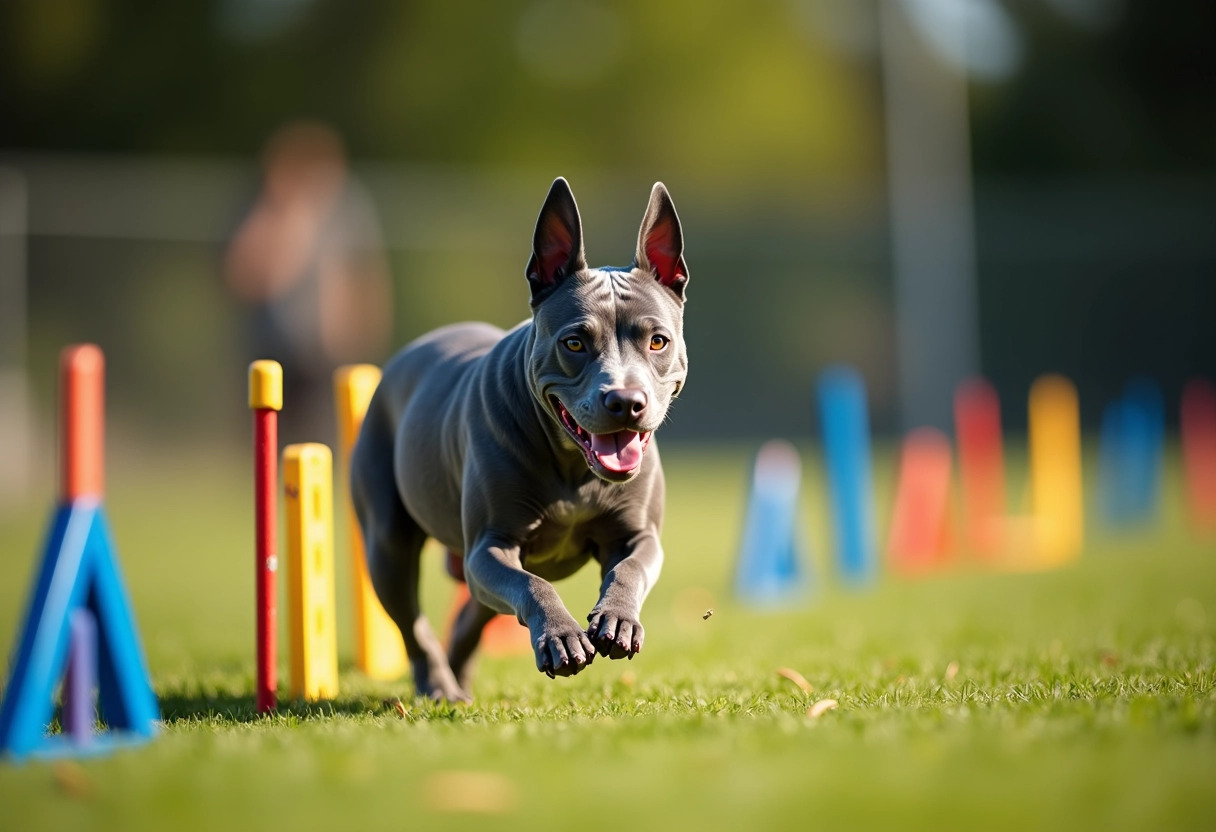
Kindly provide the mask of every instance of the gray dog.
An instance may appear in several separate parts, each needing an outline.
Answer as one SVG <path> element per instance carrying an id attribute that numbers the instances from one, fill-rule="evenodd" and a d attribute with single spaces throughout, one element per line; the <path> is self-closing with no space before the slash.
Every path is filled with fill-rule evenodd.
<path id="1" fill-rule="evenodd" d="M 566 180 L 555 180 L 539 214 L 527 271 L 533 317 L 505 333 L 487 324 L 468 323 L 439 328 L 408 345 L 389 362 L 367 412 L 352 459 L 351 489 L 366 544 L 370 576 L 381 602 L 402 633 L 418 694 L 467 702 L 470 660 L 485 626 L 497 612 L 512 615 L 529 628 L 537 669 L 551 676 L 576 674 L 599 655 L 630 659 L 643 645 L 640 607 L 658 577 L 663 556 L 659 538 L 664 506 L 664 480 L 653 436 L 685 382 L 688 366 L 681 321 L 687 280 L 680 223 L 667 189 L 656 182 L 642 222 L 633 265 L 628 268 L 589 268 L 585 262 L 580 216 Z M 447 654 L 433 633 L 419 603 L 420 552 L 428 536 L 448 547 L 456 574 L 462 571 L 473 597 L 458 614 Z M 570 576 L 592 558 L 601 566 L 602 590 L 583 627 L 566 609 L 550 581 Z"/>

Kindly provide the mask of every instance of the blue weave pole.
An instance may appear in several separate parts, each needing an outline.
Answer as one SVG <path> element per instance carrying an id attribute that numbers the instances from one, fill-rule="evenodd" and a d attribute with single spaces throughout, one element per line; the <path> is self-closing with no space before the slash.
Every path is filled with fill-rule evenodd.
<path id="1" fill-rule="evenodd" d="M 872 460 L 865 384 L 859 373 L 848 367 L 833 367 L 821 372 L 817 387 L 822 435 L 827 468 L 838 569 L 844 581 L 861 586 L 872 581 L 876 575 L 877 552 L 872 472 Z"/>
<path id="2" fill-rule="evenodd" d="M 1136 378 L 1129 382 L 1122 396 L 1104 409 L 1101 428 L 1099 460 L 1101 491 L 1100 504 L 1105 521 L 1114 526 L 1130 526 L 1150 522 L 1159 514 L 1165 432 L 1164 398 L 1158 385 L 1146 378 Z"/>
<path id="3" fill-rule="evenodd" d="M 807 593 L 808 579 L 803 564 L 805 545 L 800 520 L 800 503 L 801 461 L 795 446 L 782 440 L 772 440 L 764 445 L 757 454 L 751 485 L 747 512 L 736 573 L 736 593 L 744 602 L 761 607 L 785 606 L 799 600 Z"/>

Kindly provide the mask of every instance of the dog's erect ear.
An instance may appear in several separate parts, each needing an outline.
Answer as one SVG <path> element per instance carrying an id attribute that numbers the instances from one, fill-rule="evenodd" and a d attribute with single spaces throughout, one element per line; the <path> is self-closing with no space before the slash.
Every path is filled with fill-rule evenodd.
<path id="1" fill-rule="evenodd" d="M 559 176 L 553 183 L 539 214 L 534 234 L 533 251 L 526 268 L 526 275 L 531 288 L 534 303 L 548 290 L 570 275 L 586 268 L 582 238 L 581 221 L 574 197 L 566 180 Z"/>
<path id="2" fill-rule="evenodd" d="M 688 278 L 687 268 L 682 255 L 683 247 L 681 226 L 672 200 L 663 183 L 657 182 L 653 187 L 648 206 L 641 225 L 635 259 L 636 267 L 653 272 L 661 283 L 670 288 L 683 298 Z"/>

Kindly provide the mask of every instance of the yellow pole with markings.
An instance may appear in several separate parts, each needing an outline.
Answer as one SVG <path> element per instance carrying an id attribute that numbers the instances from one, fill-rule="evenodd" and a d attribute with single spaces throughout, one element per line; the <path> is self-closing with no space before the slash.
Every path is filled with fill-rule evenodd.
<path id="1" fill-rule="evenodd" d="M 286 494 L 288 621 L 290 640 L 290 692 L 293 697 L 310 701 L 337 697 L 338 680 L 333 552 L 332 457 L 330 449 L 322 443 L 289 445 L 283 452 L 283 476 Z"/>
<path id="2" fill-rule="evenodd" d="M 353 576 L 355 659 L 357 667 L 366 675 L 374 679 L 389 680 L 400 678 L 406 671 L 406 657 L 400 631 L 384 610 L 372 586 L 368 572 L 362 532 L 355 515 L 348 486 L 344 497 L 350 532 L 349 554 Z M 381 377 L 381 371 L 373 365 L 360 364 L 341 367 L 335 372 L 334 382 L 340 457 L 346 476 L 342 479 L 349 484 L 351 454 L 367 408 Z"/>
<path id="3" fill-rule="evenodd" d="M 1040 377 L 1032 384 L 1029 400 L 1029 444 L 1032 505 L 1038 562 L 1044 566 L 1057 566 L 1080 557 L 1083 541 L 1082 465 L 1079 406 L 1076 388 L 1066 377 L 1052 374 Z"/>

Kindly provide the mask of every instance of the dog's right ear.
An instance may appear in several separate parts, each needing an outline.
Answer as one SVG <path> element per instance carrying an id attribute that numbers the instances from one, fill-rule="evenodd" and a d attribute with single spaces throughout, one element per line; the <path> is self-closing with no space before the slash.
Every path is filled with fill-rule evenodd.
<path id="1" fill-rule="evenodd" d="M 553 183 L 539 214 L 534 234 L 533 251 L 526 268 L 526 275 L 530 285 L 533 305 L 539 302 L 549 291 L 568 276 L 586 268 L 582 238 L 581 221 L 576 203 L 567 181 L 559 176 Z"/>

